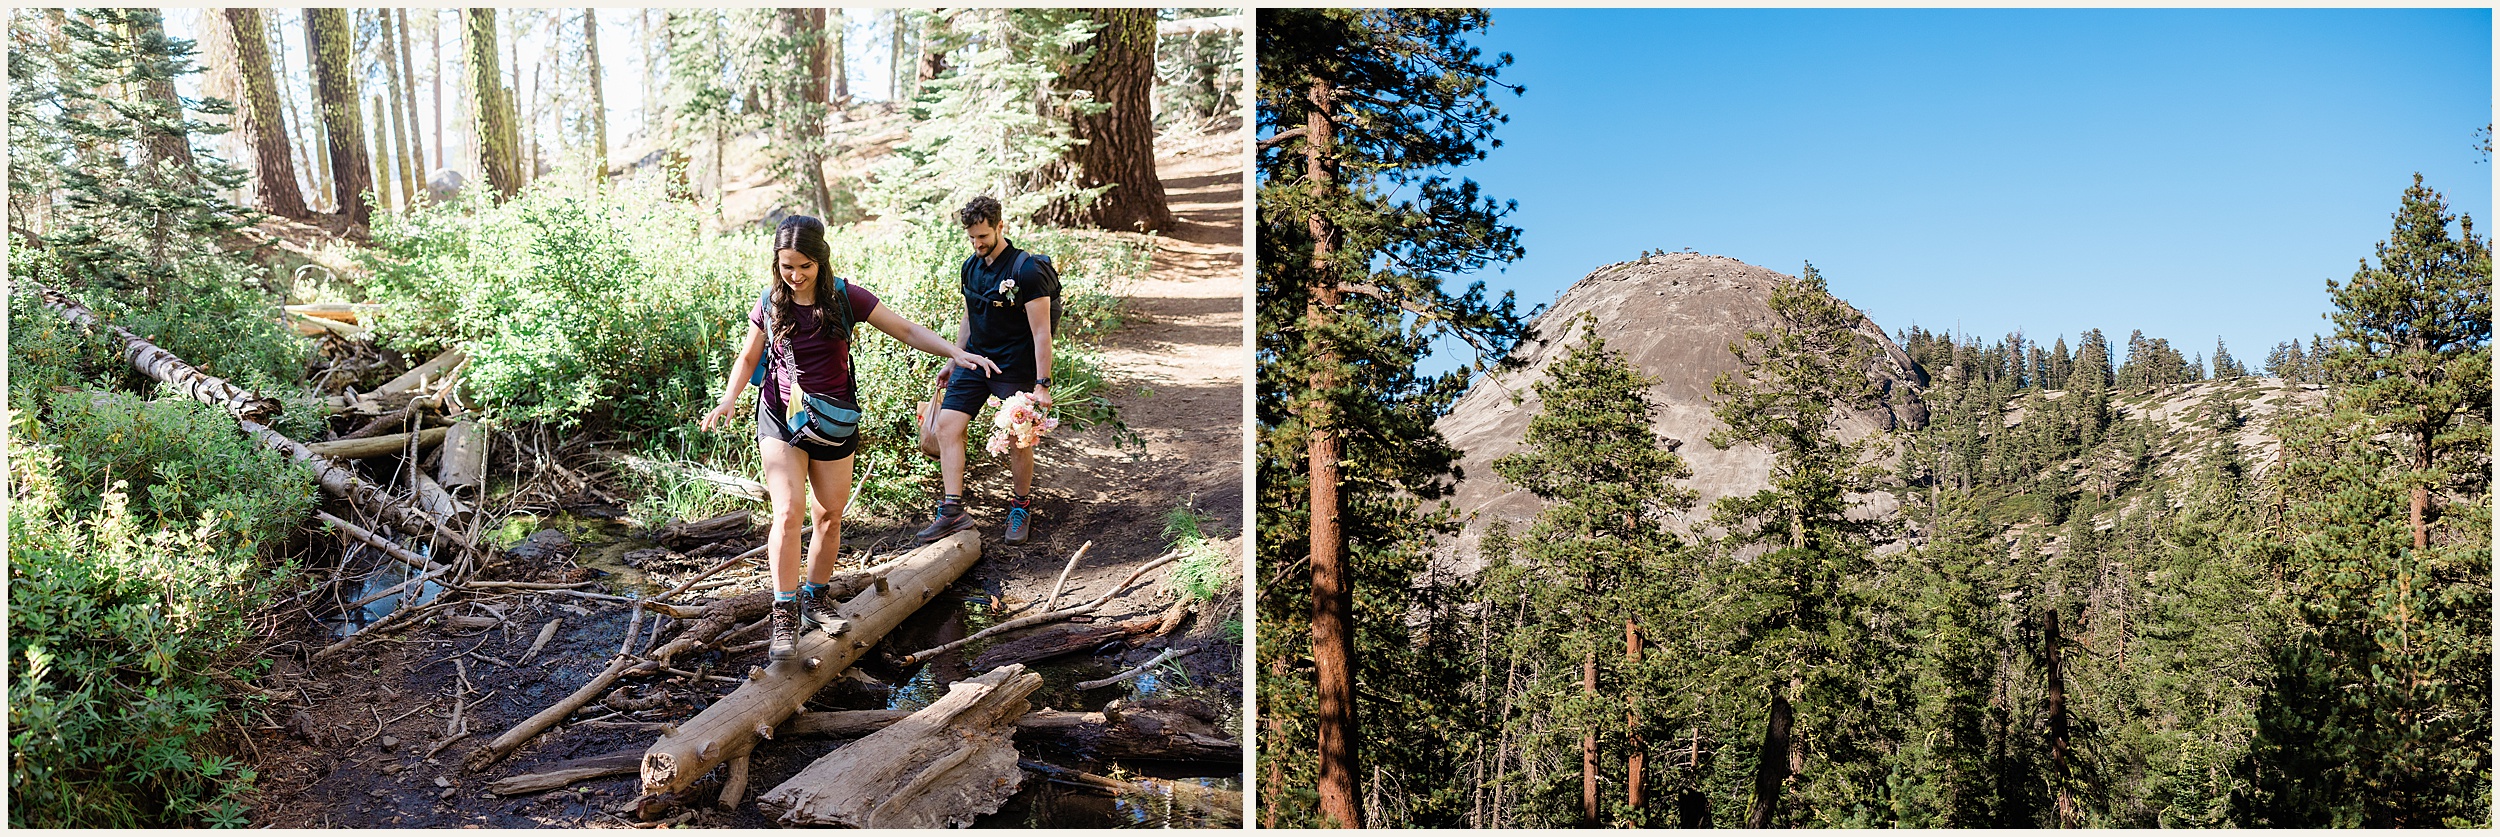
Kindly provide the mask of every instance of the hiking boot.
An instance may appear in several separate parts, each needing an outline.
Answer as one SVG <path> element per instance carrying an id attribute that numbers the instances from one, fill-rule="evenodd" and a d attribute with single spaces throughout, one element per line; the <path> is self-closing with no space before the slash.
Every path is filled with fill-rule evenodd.
<path id="1" fill-rule="evenodd" d="M 828 589 L 803 584 L 800 593 L 800 603 L 803 623 L 830 636 L 838 635 L 848 630 L 849 622 L 841 617 Z"/>
<path id="2" fill-rule="evenodd" d="M 770 639 L 768 647 L 768 660 L 777 662 L 791 658 L 795 654 L 798 635 L 798 609 L 796 601 L 788 603 L 774 602 L 770 612 Z"/>
<path id="3" fill-rule="evenodd" d="M 1023 545 L 1029 542 L 1032 534 L 1029 505 L 1025 503 L 1018 503 L 1011 506 L 1008 512 L 1003 542 L 1007 545 Z"/>
<path id="4" fill-rule="evenodd" d="M 956 532 L 971 528 L 975 525 L 962 504 L 941 504 L 934 520 L 926 527 L 917 533 L 918 542 L 924 544 L 932 543 Z"/>

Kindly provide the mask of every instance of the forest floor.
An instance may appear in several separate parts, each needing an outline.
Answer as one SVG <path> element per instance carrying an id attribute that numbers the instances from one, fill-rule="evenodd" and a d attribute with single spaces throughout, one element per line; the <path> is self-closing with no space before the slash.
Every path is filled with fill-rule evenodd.
<path id="1" fill-rule="evenodd" d="M 1183 631 L 1155 644 L 1198 651 L 1125 686 L 1078 693 L 1072 683 L 1135 667 L 1158 649 L 1141 648 L 1032 666 L 1046 678 L 1032 705 L 1070 711 L 1099 709 L 1112 699 L 1194 699 L 1218 711 L 1218 726 L 1240 736 L 1243 374 L 1242 170 L 1236 137 L 1170 144 L 1158 164 L 1180 226 L 1157 238 L 1150 273 L 1122 287 L 1124 324 L 1105 338 L 1106 388 L 1122 422 L 1057 435 L 1040 451 L 1035 541 L 1019 548 L 999 543 L 1008 478 L 1003 467 L 972 475 L 971 499 L 984 541 L 982 561 L 808 705 L 812 709 L 919 708 L 971 673 L 965 651 L 906 668 L 899 655 L 949 641 L 1000 619 L 1031 614 L 1078 546 L 1093 542 L 1061 601 L 1087 600 L 1166 552 L 1165 517 L 1183 505 L 1197 511 L 1231 558 L 1226 591 L 1198 605 Z M 669 694 L 664 708 L 621 714 L 595 703 L 476 774 L 459 769 L 473 749 L 585 685 L 618 653 L 629 613 L 622 603 L 516 590 L 510 595 L 462 594 L 445 619 L 358 643 L 330 660 L 307 666 L 308 652 L 334 641 L 327 626 L 299 617 L 272 653 L 274 668 L 258 685 L 300 694 L 256 710 L 237 737 L 260 778 L 253 825 L 285 827 L 614 827 L 632 825 L 638 777 L 619 774 L 533 795 L 497 799 L 487 784 L 559 761 L 645 749 L 667 724 L 686 721 L 733 685 L 672 675 L 624 681 L 635 698 Z M 539 522 L 556 531 L 512 548 L 545 580 L 572 581 L 603 574 L 620 594 L 660 558 L 646 533 L 593 513 L 551 515 Z M 1114 799 L 1068 791 L 1029 775 L 1020 794 L 979 825 L 1022 827 L 1194 824 L 1184 815 L 1165 821 L 1152 800 Z M 733 810 L 698 807 L 689 825 L 770 827 L 752 801 L 844 741 L 784 736 L 756 749 L 745 802 Z M 1044 744 L 1021 744 L 1029 758 L 1094 772 L 1160 776 L 1239 790 L 1239 764 L 1171 763 L 1107 764 Z M 846 558 L 885 560 L 907 548 L 920 519 L 846 521 Z M 1169 584 L 1142 583 L 1094 614 L 1097 622 L 1160 613 L 1184 594 Z M 679 657 L 678 667 L 703 675 L 734 675 L 765 662 L 762 648 L 733 650 L 761 632 L 731 641 L 732 649 Z M 760 568 L 741 567 L 719 577 L 733 582 L 707 594 L 724 597 L 765 588 Z M 522 659 L 545 623 L 562 620 L 553 641 L 533 659 Z M 716 778 L 698 784 L 686 798 L 700 799 Z M 456 714 L 470 734 L 454 736 Z"/>

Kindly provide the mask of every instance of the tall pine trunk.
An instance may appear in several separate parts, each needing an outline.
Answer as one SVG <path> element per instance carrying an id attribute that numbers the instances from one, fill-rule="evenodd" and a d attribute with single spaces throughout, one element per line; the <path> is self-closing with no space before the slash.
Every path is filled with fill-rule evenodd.
<path id="1" fill-rule="evenodd" d="M 591 92 L 592 136 L 595 181 L 604 183 L 608 176 L 608 134 L 601 65 L 598 49 L 598 39 L 595 10 L 587 7 L 582 10 L 583 33 L 587 61 L 588 83 Z"/>
<path id="2" fill-rule="evenodd" d="M 889 85 L 888 110 L 892 111 L 899 108 L 905 97 L 906 84 L 903 69 L 907 53 L 908 27 L 906 11 L 902 9 L 893 9 L 888 12 L 891 30 L 889 40 Z"/>
<path id="3" fill-rule="evenodd" d="M 835 6 L 828 11 L 826 34 L 829 43 L 830 56 L 829 60 L 832 77 L 831 102 L 837 107 L 848 105 L 851 98 L 847 68 L 847 26 L 844 9 Z"/>
<path id="4" fill-rule="evenodd" d="M 397 206 L 403 209 L 413 204 L 413 196 L 420 179 L 413 171 L 415 129 L 409 118 L 413 114 L 408 101 L 413 92 L 407 88 L 397 60 L 397 49 L 404 43 L 403 32 L 396 24 L 394 10 L 384 9 L 376 12 L 379 31 L 376 56 L 389 96 L 388 121 L 389 150 L 399 189 Z"/>
<path id="5" fill-rule="evenodd" d="M 434 167 L 438 169 L 448 168 L 447 153 L 444 140 L 445 117 L 442 93 L 443 68 L 441 34 L 442 26 L 438 11 L 429 9 L 426 13 L 433 25 L 429 28 L 430 54 L 433 67 L 429 87 L 431 92 L 433 116 L 433 138 L 435 154 Z"/>
<path id="6" fill-rule="evenodd" d="M 1774 691 L 1766 723 L 1764 739 L 1758 757 L 1753 798 L 1746 820 L 1746 827 L 1756 829 L 1773 828 L 1777 820 L 1781 797 L 1790 774 L 1792 711 L 1786 697 Z"/>
<path id="7" fill-rule="evenodd" d="M 496 11 L 491 8 L 471 8 L 464 10 L 466 17 L 465 39 L 467 71 L 480 162 L 487 180 L 502 198 L 508 199 L 516 195 L 523 184 L 519 164 L 517 127 L 511 101 L 502 85 L 498 60 Z"/>
<path id="8" fill-rule="evenodd" d="M 1598 792 L 1597 739 L 1595 726 L 1592 722 L 1584 731 L 1581 744 L 1582 765 L 1581 828 L 1596 828 L 1600 823 Z M 1593 705 L 1597 694 L 1596 681 L 1597 670 L 1595 649 L 1591 648 L 1584 656 L 1582 688 L 1584 697 Z"/>
<path id="9" fill-rule="evenodd" d="M 378 207 L 387 211 L 400 205 L 394 194 L 395 175 L 393 162 L 391 121 L 381 93 L 376 91 L 371 97 L 371 154 L 369 158 L 372 168 L 375 199 Z"/>
<path id="10" fill-rule="evenodd" d="M 298 186 L 296 169 L 271 58 L 260 8 L 228 8 L 204 13 L 205 24 L 223 28 L 234 50 L 238 92 L 235 116 L 236 129 L 250 153 L 254 174 L 254 206 L 261 211 L 293 220 L 308 220 L 312 215 Z"/>
<path id="11" fill-rule="evenodd" d="M 364 194 L 374 186 L 370 174 L 371 163 L 365 145 L 357 78 L 353 75 L 352 36 L 345 9 L 305 9 L 307 51 L 327 142 L 333 196 L 341 215 L 350 225 L 363 226 L 370 224 L 372 208 Z"/>
<path id="12" fill-rule="evenodd" d="M 1339 519 L 1339 486 L 1342 445 L 1329 395 L 1338 385 L 1340 359 L 1330 347 L 1330 318 L 1341 299 L 1332 265 L 1339 232 L 1323 213 L 1313 212 L 1308 221 L 1314 244 L 1311 266 L 1318 285 L 1305 315 L 1312 339 L 1322 346 L 1315 360 L 1303 417 L 1307 429 L 1310 482 L 1309 544 L 1313 605 L 1312 638 L 1318 708 L 1319 789 L 1322 818 L 1344 828 L 1363 827 L 1357 799 L 1356 709 L 1353 682 L 1352 584 Z M 1306 123 L 1306 173 L 1314 199 L 1324 204 L 1335 187 L 1332 142 L 1335 89 L 1324 80 L 1314 85 L 1309 97 L 1315 106 Z"/>
<path id="13" fill-rule="evenodd" d="M 1627 719 L 1628 738 L 1627 775 L 1627 805 L 1636 816 L 1645 811 L 1647 801 L 1644 783 L 1645 775 L 1645 742 L 1640 734 L 1639 697 L 1636 690 L 1628 700 Z M 1642 662 L 1644 649 L 1637 622 L 1627 618 L 1625 626 L 1627 658 L 1630 669 L 1636 672 Z"/>
<path id="14" fill-rule="evenodd" d="M 408 26 L 406 10 L 392 10 L 399 36 L 396 41 L 399 62 L 398 69 L 401 87 L 407 92 L 400 104 L 409 145 L 408 167 L 412 177 L 412 195 L 422 192 L 426 184 L 425 155 L 423 141 L 423 123 L 418 102 L 416 80 L 413 69 L 412 50 L 413 31 Z"/>
<path id="15" fill-rule="evenodd" d="M 1100 26 L 1082 48 L 1093 50 L 1088 61 L 1071 69 L 1061 84 L 1066 88 L 1091 91 L 1096 102 L 1109 106 L 1092 114 L 1070 111 L 1063 114 L 1078 142 L 1067 148 L 1066 159 L 1073 167 L 1079 187 L 1111 186 L 1088 205 L 1056 207 L 1045 216 L 1060 223 L 1126 231 L 1168 230 L 1175 222 L 1155 168 L 1152 94 L 1157 39 L 1155 13 L 1151 8 L 1091 9 L 1088 13 Z"/>
<path id="16" fill-rule="evenodd" d="M 804 117 L 777 120 L 799 176 L 798 188 L 816 217 L 822 218 L 828 215 L 832 202 L 822 163 L 823 127 L 822 116 L 826 90 L 825 69 L 818 59 L 828 55 L 823 47 L 823 29 L 820 9 L 784 8 L 778 17 L 782 36 L 790 42 L 799 42 L 810 71 L 806 76 L 793 75 L 784 94 L 793 103 L 804 103 L 797 109 Z"/>

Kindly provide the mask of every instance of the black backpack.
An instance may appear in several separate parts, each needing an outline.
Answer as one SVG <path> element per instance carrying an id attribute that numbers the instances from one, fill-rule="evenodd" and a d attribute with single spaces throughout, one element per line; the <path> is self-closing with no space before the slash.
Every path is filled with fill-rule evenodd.
<path id="1" fill-rule="evenodd" d="M 1019 275 L 1025 271 L 1028 265 L 1038 263 L 1042 274 L 1047 277 L 1054 288 L 1060 285 L 1060 276 L 1050 256 L 1020 250 L 1014 273 Z M 1055 340 L 1059 330 L 1060 320 L 1064 310 L 1064 289 L 1051 295 L 1051 326 Z M 969 287 L 973 270 L 981 257 L 976 253 L 965 261 L 961 269 L 960 281 L 964 286 Z"/>

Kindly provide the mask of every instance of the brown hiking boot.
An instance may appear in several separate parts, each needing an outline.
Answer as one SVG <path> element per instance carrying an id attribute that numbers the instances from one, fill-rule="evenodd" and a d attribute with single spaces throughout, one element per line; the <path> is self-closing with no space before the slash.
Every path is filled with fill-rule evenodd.
<path id="1" fill-rule="evenodd" d="M 776 662 L 788 659 L 795 655 L 798 632 L 798 607 L 795 601 L 786 603 L 776 601 L 772 606 L 770 613 L 770 639 L 768 647 L 768 659 Z"/>
<path id="2" fill-rule="evenodd" d="M 800 591 L 800 607 L 804 624 L 831 636 L 842 634 L 849 629 L 849 622 L 840 616 L 837 603 L 827 594 L 828 590 L 811 584 L 803 584 Z"/>

